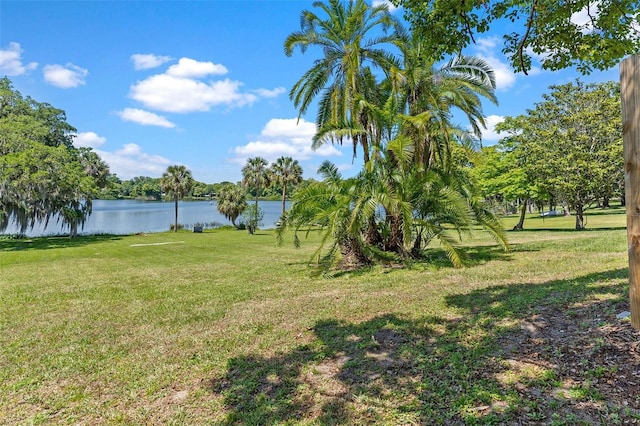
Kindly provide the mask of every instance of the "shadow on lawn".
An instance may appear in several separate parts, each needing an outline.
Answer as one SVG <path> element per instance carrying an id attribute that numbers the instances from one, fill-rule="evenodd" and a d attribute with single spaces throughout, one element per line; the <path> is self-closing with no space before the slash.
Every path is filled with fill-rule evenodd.
<path id="1" fill-rule="evenodd" d="M 119 240 L 123 237 L 114 235 L 88 235 L 86 236 L 79 236 L 75 238 L 70 238 L 66 236 L 27 238 L 0 240 L 0 252 L 5 251 L 47 250 L 52 249 L 71 247 L 87 246 L 96 243 Z"/>
<path id="2" fill-rule="evenodd" d="M 323 425 L 348 424 L 511 424 L 535 420 L 515 387 L 500 381 L 497 375 L 508 368 L 501 361 L 501 340 L 506 335 L 520 332 L 520 322 L 533 315 L 542 306 L 561 312 L 571 303 L 603 304 L 593 309 L 603 312 L 611 301 L 597 302 L 591 296 L 611 294 L 616 301 L 624 298 L 626 269 L 618 269 L 565 280 L 550 281 L 542 284 L 523 284 L 499 286 L 446 297 L 446 303 L 461 310 L 462 316 L 454 318 L 424 316 L 417 319 L 406 319 L 394 314 L 379 316 L 358 324 L 331 319 L 318 321 L 312 329 L 312 342 L 273 357 L 245 356 L 229 359 L 225 375 L 211 379 L 211 390 L 223 398 L 227 408 L 224 424 L 271 424 L 305 422 Z M 576 418 L 590 419 L 578 404 L 570 407 Z M 553 404 L 553 399 L 540 394 L 538 404 Z"/>
<path id="3" fill-rule="evenodd" d="M 626 226 L 601 227 L 593 228 L 589 228 L 588 225 L 585 229 L 579 230 L 574 229 L 576 228 L 551 228 L 535 227 L 527 228 L 525 224 L 525 228 L 521 230 L 510 230 L 507 232 L 516 234 L 521 233 L 526 233 L 530 232 L 535 233 L 542 231 L 547 232 L 556 232 L 569 233 L 573 232 L 580 233 L 586 233 L 604 231 L 610 231 L 627 230 Z"/>

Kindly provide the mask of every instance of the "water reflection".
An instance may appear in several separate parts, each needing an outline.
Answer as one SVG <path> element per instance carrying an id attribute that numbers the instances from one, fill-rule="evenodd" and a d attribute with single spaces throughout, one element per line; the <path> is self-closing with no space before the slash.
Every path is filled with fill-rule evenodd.
<path id="1" fill-rule="evenodd" d="M 174 220 L 174 202 L 167 202 L 132 200 L 94 200 L 93 205 L 93 212 L 80 232 L 86 234 L 107 233 L 117 235 L 123 235 L 143 232 L 147 233 L 168 231 Z M 186 225 L 192 225 L 198 223 L 210 223 L 214 222 L 223 225 L 228 225 L 232 223 L 218 212 L 216 206 L 216 201 L 179 201 L 178 223 Z M 274 228 L 279 219 L 281 212 L 281 201 L 259 201 L 259 207 L 265 212 L 261 228 L 265 229 Z M 52 218 L 46 230 L 42 224 L 38 224 L 32 229 L 28 229 L 26 233 L 29 236 L 39 236 L 51 234 L 58 234 L 62 232 L 61 225 L 56 218 Z M 11 234 L 18 231 L 15 226 L 10 226 L 4 233 Z"/>

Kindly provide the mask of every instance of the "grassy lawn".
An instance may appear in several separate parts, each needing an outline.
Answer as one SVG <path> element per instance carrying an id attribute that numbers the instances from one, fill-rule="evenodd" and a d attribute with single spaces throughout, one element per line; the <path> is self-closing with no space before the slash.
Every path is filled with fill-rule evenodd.
<path id="1" fill-rule="evenodd" d="M 405 269 L 377 267 L 368 271 L 316 277 L 309 273 L 308 258 L 317 245 L 314 234 L 297 250 L 290 244 L 277 248 L 273 231 L 260 231 L 252 237 L 243 231 L 217 230 L 196 234 L 187 232 L 124 236 L 102 236 L 0 241 L 0 424 L 465 424 L 509 424 L 519 412 L 531 412 L 531 421 L 546 421 L 515 391 L 524 381 L 551 388 L 559 386 L 549 368 L 539 367 L 523 372 L 505 367 L 500 338 L 521 328 L 522 321 L 544 309 L 569 310 L 576 306 L 594 305 L 615 319 L 614 304 L 626 299 L 628 293 L 625 218 L 623 210 L 588 215 L 587 232 L 572 231 L 574 217 L 527 217 L 524 232 L 508 233 L 512 250 L 505 254 L 480 232 L 467 240 L 472 260 L 470 268 L 451 269 L 436 246 L 431 252 L 431 262 Z M 505 229 L 511 229 L 518 218 L 505 218 Z M 597 401 L 598 395 L 566 396 Z"/>

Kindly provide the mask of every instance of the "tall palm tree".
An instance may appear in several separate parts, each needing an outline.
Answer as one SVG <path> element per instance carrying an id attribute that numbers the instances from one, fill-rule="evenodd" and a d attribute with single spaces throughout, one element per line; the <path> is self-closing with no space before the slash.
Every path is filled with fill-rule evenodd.
<path id="1" fill-rule="evenodd" d="M 479 138 L 481 134 L 481 128 L 486 127 L 482 106 L 482 98 L 497 104 L 495 93 L 496 84 L 494 72 L 487 62 L 480 58 L 463 56 L 457 56 L 439 68 L 435 67 L 434 60 L 424 46 L 424 39 L 412 33 L 401 33 L 402 42 L 398 45 L 401 51 L 402 63 L 401 67 L 392 69 L 390 76 L 390 83 L 396 93 L 400 94 L 405 101 L 405 114 L 417 117 L 429 115 L 428 120 L 424 121 L 422 117 L 418 126 L 409 126 L 405 130 L 415 143 L 415 161 L 428 168 L 436 161 L 447 161 L 449 153 L 449 145 L 457 132 L 456 127 L 452 122 L 452 111 L 457 110 L 465 114 L 475 136 Z"/>
<path id="2" fill-rule="evenodd" d="M 191 173 L 185 166 L 179 165 L 173 165 L 168 167 L 161 177 L 160 184 L 163 191 L 172 196 L 175 202 L 175 211 L 174 232 L 177 232 L 178 228 L 178 201 L 188 194 L 194 183 Z"/>
<path id="3" fill-rule="evenodd" d="M 301 30 L 290 34 L 284 42 L 285 54 L 290 57 L 297 46 L 303 54 L 310 47 L 321 47 L 324 56 L 314 62 L 313 66 L 294 84 L 289 94 L 301 116 L 305 113 L 318 94 L 322 92 L 316 122 L 319 128 L 325 127 L 346 129 L 360 127 L 366 128 L 355 102 L 357 97 L 367 94 L 366 86 L 371 86 L 372 75 L 371 66 L 386 73 L 396 64 L 396 60 L 390 52 L 380 47 L 397 42 L 396 30 L 400 23 L 391 16 L 386 5 L 370 6 L 363 0 L 352 0 L 345 2 L 338 0 L 330 0 L 326 3 L 318 1 L 313 4 L 324 12 L 323 18 L 308 10 L 303 11 L 301 17 Z M 356 148 L 359 144 L 363 150 L 363 158 L 365 162 L 369 160 L 369 146 L 365 132 L 352 132 L 350 133 L 334 133 L 332 138 L 341 144 L 343 138 L 350 138 L 354 145 L 354 157 Z"/>
<path id="4" fill-rule="evenodd" d="M 258 207 L 258 201 L 260 190 L 268 185 L 269 181 L 267 171 L 268 161 L 261 157 L 248 158 L 246 165 L 242 168 L 243 180 L 243 184 L 248 187 L 252 187 L 255 191 L 255 202 L 256 210 Z"/>
<path id="5" fill-rule="evenodd" d="M 302 169 L 297 160 L 295 160 L 290 157 L 283 156 L 277 159 L 275 163 L 272 164 L 271 169 L 271 175 L 274 182 L 282 186 L 282 217 L 285 213 L 285 204 L 287 192 L 287 185 L 298 185 L 302 180 Z"/>

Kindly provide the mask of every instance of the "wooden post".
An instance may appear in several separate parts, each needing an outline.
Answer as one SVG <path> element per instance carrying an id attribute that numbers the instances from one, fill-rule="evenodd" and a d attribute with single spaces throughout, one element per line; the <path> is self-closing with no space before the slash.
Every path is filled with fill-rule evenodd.
<path id="1" fill-rule="evenodd" d="M 622 61 L 620 67 L 622 114 L 625 172 L 625 189 L 628 245 L 630 297 L 631 324 L 633 328 L 640 329 L 640 56 L 633 56 Z"/>

